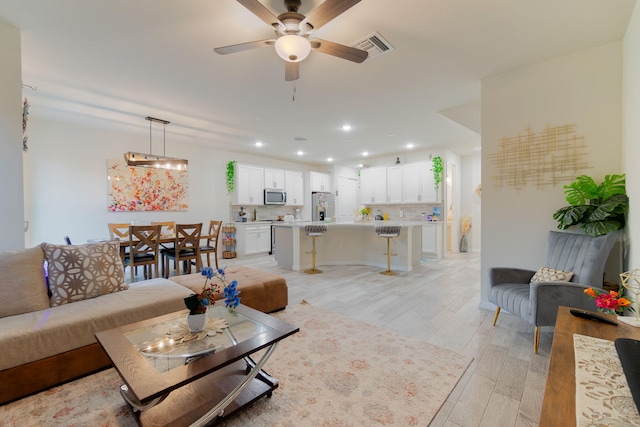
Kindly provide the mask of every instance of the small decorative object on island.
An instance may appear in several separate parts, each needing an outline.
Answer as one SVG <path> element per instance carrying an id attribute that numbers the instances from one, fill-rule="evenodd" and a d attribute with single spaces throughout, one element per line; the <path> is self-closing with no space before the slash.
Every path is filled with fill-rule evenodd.
<path id="1" fill-rule="evenodd" d="M 363 221 L 368 219 L 371 212 L 371 209 L 368 207 L 364 205 L 363 205 L 360 210 L 360 213 Z"/>
<path id="2" fill-rule="evenodd" d="M 467 252 L 468 248 L 467 235 L 472 228 L 471 215 L 468 215 L 461 218 L 461 232 L 462 236 L 461 236 L 459 248 L 459 252 Z"/>
<path id="3" fill-rule="evenodd" d="M 588 288 L 584 290 L 585 294 L 594 299 L 597 307 L 597 311 L 612 314 L 617 314 L 622 315 L 624 308 L 630 306 L 630 301 L 622 296 L 623 294 L 623 289 L 619 292 L 613 291 L 605 292 L 601 290 L 592 288 Z"/>
<path id="4" fill-rule="evenodd" d="M 206 322 L 206 315 L 207 307 L 215 304 L 215 294 L 222 292 L 225 300 L 225 305 L 231 313 L 235 313 L 235 308 L 240 304 L 240 291 L 236 290 L 238 281 L 234 280 L 229 283 L 226 276 L 224 267 L 216 270 L 209 267 L 204 267 L 201 271 L 206 278 L 201 292 L 184 298 L 185 304 L 189 311 L 187 318 L 188 325 L 191 332 L 198 332 L 203 330 Z M 222 284 L 222 290 L 220 284 L 212 281 L 215 276 Z"/>
<path id="5" fill-rule="evenodd" d="M 620 274 L 620 278 L 623 286 L 625 288 L 634 294 L 635 308 L 635 319 L 634 326 L 640 326 L 640 269 L 634 269 L 634 270 L 626 272 Z"/>

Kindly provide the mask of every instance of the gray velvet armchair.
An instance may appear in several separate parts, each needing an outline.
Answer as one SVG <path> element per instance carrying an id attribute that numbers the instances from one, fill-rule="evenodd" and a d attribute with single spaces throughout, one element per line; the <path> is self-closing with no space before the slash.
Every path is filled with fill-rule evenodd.
<path id="1" fill-rule="evenodd" d="M 491 268 L 490 273 L 490 288 L 489 301 L 497 306 L 493 323 L 495 325 L 502 308 L 535 326 L 534 337 L 534 352 L 538 352 L 540 326 L 554 326 L 556 321 L 558 306 L 566 306 L 594 310 L 596 305 L 584 294 L 584 289 L 591 287 L 602 288 L 603 280 L 604 266 L 617 238 L 615 233 L 595 237 L 582 234 L 549 231 L 546 263 L 543 267 L 574 273 L 570 282 L 530 282 L 536 271 L 513 268 Z"/>

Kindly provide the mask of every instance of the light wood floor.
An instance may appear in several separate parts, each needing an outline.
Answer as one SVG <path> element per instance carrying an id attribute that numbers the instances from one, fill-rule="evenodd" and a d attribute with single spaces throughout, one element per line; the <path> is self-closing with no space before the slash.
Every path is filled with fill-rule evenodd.
<path id="1" fill-rule="evenodd" d="M 479 309 L 480 293 L 480 255 L 453 253 L 442 259 L 429 259 L 412 272 L 390 277 L 378 274 L 379 269 L 365 266 L 319 266 L 323 274 L 309 275 L 277 267 L 273 255 L 220 261 L 220 266 L 241 264 L 273 272 L 286 278 L 289 289 L 289 305 L 305 300 L 311 304 L 327 309 L 437 345 L 474 357 L 473 362 L 430 426 L 456 427 L 538 426 L 553 334 L 543 329 L 539 353 L 533 354 L 533 327 L 508 313 L 501 313 L 496 327 L 492 327 L 493 311 Z"/>

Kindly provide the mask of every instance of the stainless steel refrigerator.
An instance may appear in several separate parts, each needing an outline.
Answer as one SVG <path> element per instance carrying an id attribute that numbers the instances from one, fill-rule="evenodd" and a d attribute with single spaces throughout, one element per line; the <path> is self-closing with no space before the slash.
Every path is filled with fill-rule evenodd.
<path id="1" fill-rule="evenodd" d="M 324 192 L 312 192 L 312 221 L 323 221 L 326 219 L 331 219 L 335 217 L 335 197 L 332 193 Z"/>

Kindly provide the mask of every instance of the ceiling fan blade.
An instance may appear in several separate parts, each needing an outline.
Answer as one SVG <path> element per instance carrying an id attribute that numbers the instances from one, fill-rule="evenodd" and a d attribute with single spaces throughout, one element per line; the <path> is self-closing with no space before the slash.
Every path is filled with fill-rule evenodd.
<path id="1" fill-rule="evenodd" d="M 326 0 L 307 15 L 300 23 L 300 28 L 302 32 L 306 28 L 306 24 L 309 23 L 313 26 L 314 31 L 318 29 L 362 0 Z"/>
<path id="2" fill-rule="evenodd" d="M 299 62 L 293 62 L 285 61 L 285 81 L 293 81 L 298 79 L 299 77 Z"/>
<path id="3" fill-rule="evenodd" d="M 265 22 L 271 27 L 279 27 L 282 33 L 285 29 L 284 24 L 270 11 L 261 3 L 257 0 L 236 0 L 255 15 Z"/>
<path id="4" fill-rule="evenodd" d="M 367 59 L 368 55 L 366 51 L 341 44 L 320 39 L 309 40 L 312 48 L 320 52 L 358 63 L 361 63 Z"/>
<path id="5" fill-rule="evenodd" d="M 268 40 L 262 40 L 244 43 L 237 44 L 226 46 L 214 48 L 214 50 L 216 53 L 224 55 L 248 50 L 261 47 L 272 46 L 276 43 L 274 39 L 270 39 Z"/>

